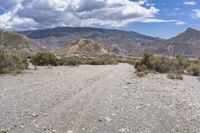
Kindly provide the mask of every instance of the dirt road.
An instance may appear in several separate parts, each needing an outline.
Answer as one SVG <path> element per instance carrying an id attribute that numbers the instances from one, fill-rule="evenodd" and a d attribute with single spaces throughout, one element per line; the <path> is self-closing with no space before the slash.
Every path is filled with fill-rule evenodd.
<path id="1" fill-rule="evenodd" d="M 150 74 L 144 78 L 139 78 L 135 75 L 133 66 L 125 64 L 118 64 L 120 65 L 96 66 L 62 67 L 56 67 L 50 68 L 44 67 L 40 67 L 37 71 L 29 70 L 25 73 L 17 76 L 5 75 L 0 76 L 0 131 L 3 133 L 87 133 L 118 133 L 122 132 L 127 133 L 200 133 L 200 82 L 195 77 L 185 76 L 183 81 L 166 79 L 166 75 L 156 74 Z"/>

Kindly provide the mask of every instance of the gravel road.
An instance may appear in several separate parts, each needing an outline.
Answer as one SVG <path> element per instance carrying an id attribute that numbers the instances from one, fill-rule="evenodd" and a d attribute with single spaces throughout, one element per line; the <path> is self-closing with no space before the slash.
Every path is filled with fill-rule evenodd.
<path id="1" fill-rule="evenodd" d="M 200 81 L 195 77 L 185 76 L 183 81 L 167 79 L 165 74 L 150 74 L 143 78 L 139 78 L 135 75 L 133 66 L 125 64 L 118 65 L 98 66 L 89 66 L 87 65 L 75 67 L 39 67 L 37 71 L 32 70 L 28 70 L 25 74 L 21 74 L 17 76 L 5 75 L 0 75 L 0 133 L 91 133 L 166 133 L 200 133 Z"/>

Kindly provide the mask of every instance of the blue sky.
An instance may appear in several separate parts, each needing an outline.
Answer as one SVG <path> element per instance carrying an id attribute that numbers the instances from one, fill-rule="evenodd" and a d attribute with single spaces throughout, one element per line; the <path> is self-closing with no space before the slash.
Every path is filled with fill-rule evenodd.
<path id="1" fill-rule="evenodd" d="M 134 31 L 151 36 L 159 37 L 164 38 L 169 38 L 174 36 L 184 31 L 189 27 L 194 28 L 200 30 L 200 1 L 194 0 L 127 0 L 71 0 L 69 3 L 69 0 L 0 0 L 0 28 L 11 30 L 24 30 L 46 28 L 51 28 L 59 26 L 85 26 L 109 28 L 119 29 L 131 31 Z"/>
<path id="2" fill-rule="evenodd" d="M 151 2 L 156 4 L 156 6 L 160 11 L 158 15 L 157 13 L 157 17 L 161 19 L 170 19 L 179 20 L 183 22 L 185 22 L 185 24 L 179 25 L 172 23 L 134 23 L 130 24 L 126 27 L 124 28 L 127 30 L 132 30 L 149 35 L 157 37 L 168 38 L 169 38 L 176 35 L 185 30 L 189 27 L 198 29 L 199 31 L 200 29 L 200 18 L 194 18 L 192 14 L 194 13 L 193 10 L 198 9 L 200 9 L 200 1 L 193 1 L 197 4 L 193 5 L 184 5 L 185 0 L 151 0 Z"/>

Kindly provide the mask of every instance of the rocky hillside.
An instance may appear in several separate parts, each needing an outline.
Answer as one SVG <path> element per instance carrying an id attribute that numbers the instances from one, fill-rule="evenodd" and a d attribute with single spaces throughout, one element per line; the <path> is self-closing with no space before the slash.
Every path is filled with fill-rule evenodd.
<path id="1" fill-rule="evenodd" d="M 135 32 L 129 31 L 112 30 L 108 29 L 102 29 L 82 27 L 58 27 L 58 28 L 38 30 L 33 31 L 29 31 L 17 32 L 31 38 L 36 42 L 40 44 L 40 46 L 49 50 L 55 51 L 61 48 L 66 47 L 66 44 L 70 44 L 70 42 L 84 38 L 92 40 L 103 45 L 110 52 L 121 55 L 132 56 L 141 56 L 144 50 L 148 50 L 152 51 L 156 54 L 166 55 L 170 56 L 174 56 L 178 54 L 181 54 L 187 57 L 200 57 L 200 31 L 190 28 L 189 28 L 184 32 L 168 40 L 165 40 L 144 35 Z"/>
<path id="2" fill-rule="evenodd" d="M 200 57 L 200 31 L 190 28 L 189 27 L 186 31 L 168 40 L 159 48 L 155 50 L 154 49 L 155 53 L 164 55 L 173 56 L 177 56 L 175 55 L 180 54 L 187 57 Z"/>
<path id="3" fill-rule="evenodd" d="M 27 36 L 33 39 L 37 42 L 43 47 L 53 51 L 60 48 L 64 47 L 67 44 L 75 40 L 80 40 L 78 39 L 84 38 L 89 39 L 102 44 L 111 52 L 113 52 L 117 54 L 131 56 L 137 56 L 142 54 L 144 49 L 153 48 L 157 48 L 162 44 L 163 40 L 160 39 L 147 36 L 134 32 L 122 31 L 118 30 L 102 29 L 82 27 L 59 27 L 57 28 L 32 31 L 28 31 L 18 32 L 19 33 Z"/>
<path id="4" fill-rule="evenodd" d="M 73 42 L 65 46 L 65 47 L 58 50 L 55 52 L 59 55 L 69 56 L 72 55 L 79 55 L 92 56 L 96 56 L 101 55 L 108 54 L 108 51 L 102 46 L 103 45 L 95 42 L 96 41 L 85 39 L 81 39 L 77 41 L 75 41 Z"/>
<path id="5" fill-rule="evenodd" d="M 24 36 L 14 33 L 6 31 L 1 29 L 0 32 L 0 49 L 5 51 L 9 53 L 15 53 L 27 55 L 32 55 L 39 51 L 42 51 L 42 49 L 38 47 L 38 45 L 30 39 Z"/>
<path id="6" fill-rule="evenodd" d="M 180 44 L 187 44 L 196 45 L 200 45 L 200 31 L 195 29 L 190 28 L 189 27 L 186 31 L 180 34 L 179 35 L 168 40 L 168 42 Z"/>

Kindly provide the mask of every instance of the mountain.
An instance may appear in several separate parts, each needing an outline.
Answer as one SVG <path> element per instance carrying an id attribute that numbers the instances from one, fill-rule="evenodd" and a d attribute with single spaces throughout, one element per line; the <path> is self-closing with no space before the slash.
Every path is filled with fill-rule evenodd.
<path id="1" fill-rule="evenodd" d="M 93 40 L 98 43 L 100 43 L 107 49 L 111 52 L 122 55 L 131 56 L 137 56 L 142 54 L 144 49 L 157 48 L 161 46 L 164 40 L 157 38 L 151 37 L 134 32 L 130 31 L 125 31 L 106 29 L 95 28 L 83 27 L 56 27 L 58 28 L 48 29 L 44 29 L 32 31 L 27 31 L 17 32 L 24 35 L 25 35 L 30 38 L 32 38 L 35 42 L 39 43 L 40 46 L 49 50 L 54 51 L 65 46 L 67 44 L 75 40 L 78 40 L 82 38 Z"/>
<path id="2" fill-rule="evenodd" d="M 178 35 L 177 36 L 170 39 L 165 42 L 164 45 L 159 48 L 153 51 L 155 52 L 155 53 L 164 55 L 173 56 L 177 56 L 175 55 L 180 54 L 186 57 L 200 57 L 200 31 L 190 28 L 189 27 L 186 31 Z"/>
<path id="3" fill-rule="evenodd" d="M 80 55 L 91 56 L 89 57 L 93 56 L 96 56 L 101 55 L 108 54 L 108 51 L 102 46 L 103 45 L 95 42 L 96 41 L 85 39 L 82 39 L 75 41 L 69 44 L 65 47 L 58 50 L 57 51 L 56 53 L 59 55 L 63 55 L 67 56 L 72 55 Z"/>
<path id="4" fill-rule="evenodd" d="M 180 34 L 179 35 L 168 40 L 168 42 L 180 44 L 187 44 L 196 45 L 200 45 L 200 31 L 195 29 L 190 28 L 189 27 L 186 31 Z"/>
<path id="5" fill-rule="evenodd" d="M 15 53 L 27 55 L 32 55 L 39 51 L 41 51 L 41 48 L 38 47 L 37 44 L 30 39 L 24 36 L 11 32 L 10 32 L 0 29 L 0 49 L 5 51 L 9 53 Z"/>

